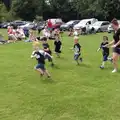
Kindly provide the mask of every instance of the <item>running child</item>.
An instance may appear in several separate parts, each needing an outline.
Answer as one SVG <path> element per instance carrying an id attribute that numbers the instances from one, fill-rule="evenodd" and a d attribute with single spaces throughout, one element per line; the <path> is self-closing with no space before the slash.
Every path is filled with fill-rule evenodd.
<path id="1" fill-rule="evenodd" d="M 50 47 L 47 41 L 47 38 L 46 37 L 42 38 L 43 45 L 42 43 L 43 49 L 44 51 L 51 55 L 52 53 L 50 49 Z"/>
<path id="2" fill-rule="evenodd" d="M 74 48 L 73 46 L 74 50 L 74 59 L 77 63 L 79 65 L 80 64 L 79 61 L 79 59 L 82 63 L 82 57 L 80 57 L 81 55 L 81 46 L 78 41 L 79 39 L 76 35 L 74 38 Z"/>
<path id="3" fill-rule="evenodd" d="M 43 47 L 43 50 L 50 55 L 52 55 L 52 53 L 50 49 L 49 45 L 47 41 L 47 38 L 45 37 L 43 38 L 42 39 L 43 45 L 42 43 Z M 51 66 L 54 66 L 53 59 L 47 55 L 46 54 L 45 58 L 48 59 L 49 62 L 51 62 Z"/>
<path id="4" fill-rule="evenodd" d="M 35 57 L 38 62 L 39 63 L 35 66 L 35 70 L 39 72 L 41 76 L 45 75 L 49 78 L 50 78 L 50 74 L 48 72 L 45 67 L 45 54 L 48 54 L 42 50 L 36 50 L 34 51 L 33 52 L 31 56 L 31 58 L 34 58 Z"/>
<path id="5" fill-rule="evenodd" d="M 61 43 L 60 38 L 58 34 L 55 35 L 55 40 L 54 44 L 55 48 L 55 52 L 57 56 L 57 57 L 61 57 L 60 56 L 62 45 L 62 41 Z"/>
<path id="6" fill-rule="evenodd" d="M 102 69 L 104 69 L 105 63 L 106 62 L 109 60 L 110 61 L 112 61 L 112 58 L 109 58 L 109 48 L 104 46 L 108 44 L 109 44 L 108 39 L 108 37 L 107 36 L 103 36 L 103 41 L 100 46 L 100 48 L 96 51 L 100 51 L 98 50 L 102 49 L 103 61 L 101 66 L 99 67 Z"/>

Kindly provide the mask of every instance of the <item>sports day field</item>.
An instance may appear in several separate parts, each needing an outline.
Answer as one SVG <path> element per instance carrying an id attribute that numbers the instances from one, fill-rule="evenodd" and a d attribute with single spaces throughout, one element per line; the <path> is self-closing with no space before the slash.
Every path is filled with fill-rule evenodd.
<path id="1" fill-rule="evenodd" d="M 113 67 L 110 62 L 107 63 L 104 70 L 99 69 L 102 61 L 102 56 L 101 52 L 96 52 L 99 46 L 102 41 L 102 37 L 106 34 L 109 38 L 109 40 L 112 40 L 112 34 L 104 33 L 94 35 L 80 36 L 79 42 L 82 47 L 82 52 L 83 62 L 78 67 L 73 59 L 73 51 L 69 48 L 73 47 L 73 37 L 67 37 L 67 34 L 64 34 L 62 41 L 63 45 L 62 51 L 61 58 L 57 58 L 54 54 L 55 67 L 52 68 L 46 60 L 46 66 L 50 72 L 52 77 L 52 80 L 42 77 L 34 71 L 34 67 L 36 64 L 36 60 L 30 58 L 32 51 L 32 44 L 30 43 L 19 42 L 5 45 L 0 45 L 0 120 L 120 120 L 120 69 L 118 73 L 112 74 Z M 0 30 L 1 33 L 4 33 L 4 37 L 7 38 L 6 30 Z M 50 41 L 50 47 L 53 51 L 54 49 L 53 41 Z M 120 68 L 120 63 L 118 67 Z"/>

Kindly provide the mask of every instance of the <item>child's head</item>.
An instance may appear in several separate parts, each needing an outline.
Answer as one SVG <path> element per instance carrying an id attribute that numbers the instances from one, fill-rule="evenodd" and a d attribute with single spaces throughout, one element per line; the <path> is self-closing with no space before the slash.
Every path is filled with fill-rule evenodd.
<path id="1" fill-rule="evenodd" d="M 46 43 L 47 41 L 47 37 L 44 37 L 41 39 L 43 43 Z"/>
<path id="2" fill-rule="evenodd" d="M 74 44 L 77 44 L 79 39 L 76 35 L 74 38 Z"/>
<path id="3" fill-rule="evenodd" d="M 104 42 L 108 41 L 108 37 L 107 36 L 103 36 L 103 40 Z"/>

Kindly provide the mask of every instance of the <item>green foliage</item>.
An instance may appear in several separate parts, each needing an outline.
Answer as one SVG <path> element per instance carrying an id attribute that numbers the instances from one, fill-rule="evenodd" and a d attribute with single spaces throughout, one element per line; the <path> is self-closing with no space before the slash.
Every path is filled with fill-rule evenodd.
<path id="1" fill-rule="evenodd" d="M 28 20 L 32 21 L 33 20 L 37 17 L 37 19 L 40 19 L 36 16 L 42 16 L 45 20 L 49 18 L 54 18 L 58 17 L 64 19 L 62 20 L 67 21 L 71 19 L 79 19 L 95 17 L 99 19 L 100 20 L 110 20 L 114 18 L 115 17 L 119 19 L 120 19 L 120 1 L 116 0 L 13 0 L 12 3 L 11 11 L 7 13 L 4 6 L 2 5 L 0 5 L 0 19 L 2 19 L 4 18 L 5 20 L 9 18 L 10 19 L 18 17 L 22 18 L 24 20 Z"/>

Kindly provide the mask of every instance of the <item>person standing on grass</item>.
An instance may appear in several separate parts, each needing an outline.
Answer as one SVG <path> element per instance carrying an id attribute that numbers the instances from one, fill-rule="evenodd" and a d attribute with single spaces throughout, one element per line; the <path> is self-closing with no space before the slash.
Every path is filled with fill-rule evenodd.
<path id="1" fill-rule="evenodd" d="M 54 44 L 55 48 L 55 52 L 57 56 L 57 57 L 61 57 L 60 56 L 61 51 L 62 43 L 58 34 L 55 34 L 55 40 Z"/>
<path id="2" fill-rule="evenodd" d="M 117 66 L 118 59 L 120 55 L 120 31 L 119 24 L 117 20 L 118 19 L 113 19 L 111 23 L 112 23 L 112 26 L 115 31 L 113 37 L 113 41 L 112 41 L 108 44 L 103 47 L 106 47 L 111 46 L 113 49 L 113 53 L 112 60 L 113 58 L 114 71 L 113 69 L 112 73 L 116 73 L 118 70 L 118 64 Z"/>
<path id="3" fill-rule="evenodd" d="M 107 36 L 103 36 L 103 41 L 100 46 L 100 48 L 96 51 L 100 51 L 98 50 L 102 49 L 103 59 L 102 65 L 99 67 L 102 69 L 104 69 L 105 63 L 105 62 L 109 61 L 108 60 L 112 62 L 112 58 L 109 58 L 109 48 L 107 47 L 103 47 L 108 44 L 109 44 L 108 39 L 108 37 Z"/>
<path id="4" fill-rule="evenodd" d="M 79 59 L 82 63 L 82 57 L 80 57 L 81 55 L 81 46 L 78 42 L 79 39 L 76 35 L 74 38 L 74 48 L 73 46 L 74 52 L 74 59 L 77 63 L 79 65 L 80 64 L 79 61 Z"/>
<path id="5" fill-rule="evenodd" d="M 48 54 L 42 50 L 36 50 L 34 51 L 33 52 L 31 56 L 31 58 L 34 58 L 35 57 L 38 62 L 39 63 L 35 66 L 35 70 L 39 72 L 41 76 L 46 75 L 49 79 L 51 77 L 48 71 L 46 70 L 45 65 L 45 54 Z"/>

